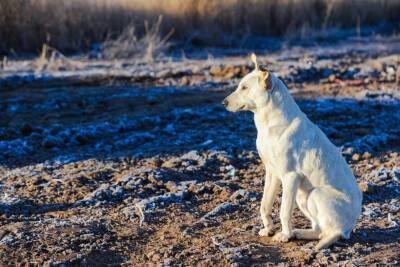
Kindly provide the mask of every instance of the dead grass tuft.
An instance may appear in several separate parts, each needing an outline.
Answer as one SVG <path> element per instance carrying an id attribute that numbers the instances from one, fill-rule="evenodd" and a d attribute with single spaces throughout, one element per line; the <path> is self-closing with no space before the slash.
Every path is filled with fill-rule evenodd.
<path id="1" fill-rule="evenodd" d="M 249 0 L 141 0 L 67 0 L 63 1 L 45 0 L 0 0 L 0 53 L 27 52 L 39 53 L 43 42 L 64 52 L 73 52 L 91 49 L 92 44 L 107 42 L 110 55 L 136 54 L 137 49 L 148 58 L 154 57 L 164 40 L 159 36 L 169 36 L 170 29 L 176 29 L 172 39 L 199 45 L 238 45 L 238 40 L 253 36 L 263 36 L 306 35 L 315 30 L 325 30 L 329 28 L 350 28 L 358 31 L 367 26 L 384 24 L 391 25 L 397 30 L 400 26 L 400 1 L 396 0 Z M 152 21 L 162 14 L 164 23 L 148 28 L 146 21 Z M 144 52 L 138 46 L 147 47 Z"/>
<path id="2" fill-rule="evenodd" d="M 45 44 L 42 47 L 42 51 L 38 59 L 36 60 L 35 65 L 36 72 L 48 72 L 64 70 L 76 70 L 81 68 L 81 64 L 66 57 L 60 52 L 56 49 Z"/>
<path id="3" fill-rule="evenodd" d="M 156 57 L 162 54 L 168 49 L 170 45 L 168 42 L 174 32 L 173 28 L 163 37 L 161 37 L 160 29 L 163 19 L 164 18 L 160 15 L 157 20 L 151 27 L 146 20 L 144 25 L 145 33 L 142 37 L 138 38 L 135 29 L 134 25 L 130 25 L 124 29 L 120 36 L 113 40 L 108 40 L 103 43 L 103 55 L 107 58 L 135 58 L 142 57 L 145 61 L 150 63 L 153 62 Z"/>

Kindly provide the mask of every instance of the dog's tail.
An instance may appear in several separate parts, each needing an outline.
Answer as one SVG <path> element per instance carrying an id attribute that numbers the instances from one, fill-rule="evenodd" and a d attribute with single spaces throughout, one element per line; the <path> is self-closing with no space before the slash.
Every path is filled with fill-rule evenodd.
<path id="1" fill-rule="evenodd" d="M 327 235 L 323 235 L 322 239 L 319 242 L 316 246 L 316 250 L 319 250 L 327 248 L 331 245 L 337 241 L 343 236 L 341 232 L 334 232 Z"/>

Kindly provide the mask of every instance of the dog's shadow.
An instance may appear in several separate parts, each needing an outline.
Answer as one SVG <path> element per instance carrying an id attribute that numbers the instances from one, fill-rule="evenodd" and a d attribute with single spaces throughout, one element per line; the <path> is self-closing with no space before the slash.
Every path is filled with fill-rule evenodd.
<path id="1" fill-rule="evenodd" d="M 392 187 L 385 185 L 371 185 L 373 191 L 369 193 L 363 193 L 363 205 L 371 203 L 377 203 L 382 204 L 387 202 L 398 197 L 398 191 L 396 187 Z"/>
<path id="2" fill-rule="evenodd" d="M 353 232 L 352 237 L 344 242 L 345 243 L 351 246 L 357 243 L 362 244 L 370 245 L 383 244 L 398 244 L 400 241 L 400 229 L 398 226 L 383 228 L 375 226 L 371 227 L 363 227 L 359 229 L 354 233 Z"/>

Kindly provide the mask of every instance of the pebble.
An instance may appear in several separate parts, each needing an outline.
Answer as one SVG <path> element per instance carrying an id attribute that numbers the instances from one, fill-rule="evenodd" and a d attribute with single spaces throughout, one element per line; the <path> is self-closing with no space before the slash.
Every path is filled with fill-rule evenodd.
<path id="1" fill-rule="evenodd" d="M 152 261 L 159 261 L 161 259 L 161 255 L 157 253 L 152 256 Z"/>
<path id="2" fill-rule="evenodd" d="M 400 183 L 400 168 L 398 167 L 396 167 L 392 170 L 391 175 L 395 182 Z"/>
<path id="3" fill-rule="evenodd" d="M 174 168 L 178 167 L 182 165 L 182 160 L 179 158 L 173 157 L 175 158 L 172 158 L 162 163 L 161 167 L 164 168 Z"/>
<path id="4" fill-rule="evenodd" d="M 377 181 L 383 181 L 388 179 L 389 177 L 388 173 L 384 167 L 381 167 L 381 168 L 377 170 L 373 170 L 369 175 L 369 177 L 373 178 Z"/>
<path id="5" fill-rule="evenodd" d="M 180 81 L 180 86 L 186 86 L 190 84 L 190 81 L 188 77 L 187 76 L 183 76 Z"/>
<path id="6" fill-rule="evenodd" d="M 378 207 L 374 207 L 369 205 L 367 206 L 365 206 L 364 209 L 363 215 L 368 217 L 369 219 L 376 218 L 380 216 L 382 212 Z"/>
<path id="7" fill-rule="evenodd" d="M 330 76 L 329 74 L 328 81 L 332 83 L 335 82 L 336 78 L 337 77 L 333 74 L 331 74 Z"/>
<path id="8" fill-rule="evenodd" d="M 371 157 L 371 153 L 367 152 L 364 152 L 362 156 L 363 159 L 369 159 Z"/>
<path id="9" fill-rule="evenodd" d="M 219 66 L 212 66 L 210 69 L 210 74 L 213 76 L 217 76 L 221 75 L 222 71 L 222 68 Z"/>
<path id="10" fill-rule="evenodd" d="M 374 193 L 376 191 L 376 187 L 371 184 L 367 182 L 362 182 L 360 183 L 359 184 L 359 189 L 364 193 Z"/>
<path id="11" fill-rule="evenodd" d="M 352 160 L 357 161 L 359 161 L 361 156 L 360 155 L 360 154 L 355 153 L 354 155 L 353 153 Z"/>
<path id="12" fill-rule="evenodd" d="M 155 255 L 155 251 L 150 251 L 150 252 L 146 254 L 146 256 L 149 260 L 150 259 L 154 256 L 152 255 Z"/>

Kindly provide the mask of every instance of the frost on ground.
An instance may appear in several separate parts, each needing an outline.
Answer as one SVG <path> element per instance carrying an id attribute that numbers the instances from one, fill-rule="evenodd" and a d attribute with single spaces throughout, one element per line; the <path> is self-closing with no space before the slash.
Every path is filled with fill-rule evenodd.
<path id="1" fill-rule="evenodd" d="M 350 240 L 343 240 L 332 248 L 317 253 L 312 250 L 316 242 L 296 241 L 284 244 L 274 244 L 270 238 L 257 236 L 260 227 L 259 204 L 262 194 L 264 169 L 255 149 L 256 134 L 251 114 L 234 114 L 226 112 L 219 103 L 251 67 L 244 55 L 219 57 L 215 59 L 167 60 L 150 65 L 119 61 L 83 61 L 78 70 L 35 73 L 30 61 L 12 61 L 0 73 L 0 265 L 34 264 L 41 265 L 131 265 L 160 264 L 165 266 L 214 264 L 218 266 L 276 265 L 283 262 L 292 265 L 367 265 L 374 264 L 399 265 L 400 223 L 400 117 L 399 86 L 395 78 L 399 68 L 398 39 L 367 42 L 364 50 L 350 41 L 346 45 L 311 48 L 290 48 L 260 57 L 286 81 L 301 108 L 333 141 L 351 166 L 364 194 L 363 213 Z M 293 224 L 301 228 L 310 227 L 307 221 L 296 209 Z M 279 203 L 275 203 L 273 217 L 279 229 Z"/>

